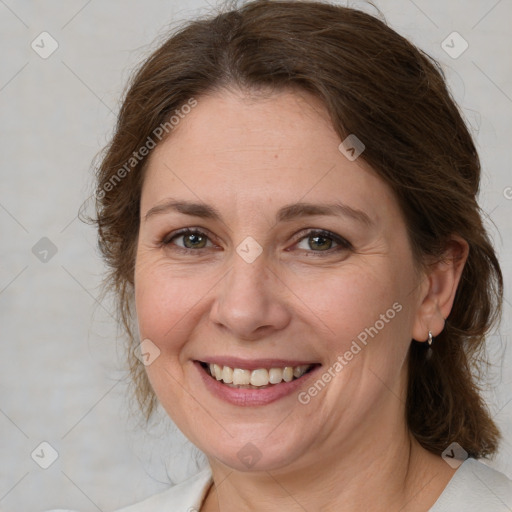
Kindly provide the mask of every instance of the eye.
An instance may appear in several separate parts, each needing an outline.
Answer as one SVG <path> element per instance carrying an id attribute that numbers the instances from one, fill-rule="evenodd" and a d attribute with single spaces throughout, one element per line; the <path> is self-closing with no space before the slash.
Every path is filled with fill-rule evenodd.
<path id="1" fill-rule="evenodd" d="M 351 243 L 343 238 L 328 231 L 322 230 L 315 230 L 309 232 L 306 236 L 302 237 L 296 245 L 298 249 L 316 252 L 332 252 L 345 249 L 352 249 Z"/>
<path id="2" fill-rule="evenodd" d="M 324 252 L 332 253 L 341 250 L 352 249 L 352 245 L 345 239 L 331 232 L 323 230 L 313 230 L 301 237 L 295 247 L 299 249 L 317 253 Z M 166 246 L 175 246 L 175 248 L 187 251 L 210 248 L 215 246 L 204 232 L 197 229 L 192 229 L 188 228 L 177 232 L 171 233 L 161 243 Z"/>
<path id="3" fill-rule="evenodd" d="M 196 229 L 186 229 L 177 233 L 173 233 L 167 237 L 161 242 L 165 245 L 173 245 L 186 250 L 202 249 L 208 247 L 213 247 L 213 245 L 206 234 Z"/>

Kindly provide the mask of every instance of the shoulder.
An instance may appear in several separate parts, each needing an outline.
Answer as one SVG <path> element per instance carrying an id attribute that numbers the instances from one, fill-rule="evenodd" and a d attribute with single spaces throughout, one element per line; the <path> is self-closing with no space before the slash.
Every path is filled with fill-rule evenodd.
<path id="1" fill-rule="evenodd" d="M 143 501 L 115 511 L 116 512 L 189 512 L 192 510 L 199 510 L 202 502 L 212 482 L 211 472 L 209 468 L 180 483 L 161 493 L 154 495 Z M 69 510 L 60 509 L 48 512 L 74 512 Z"/>
<path id="2" fill-rule="evenodd" d="M 480 512 L 484 510 L 488 512 L 504 512 L 512 509 L 512 480 L 508 479 L 504 474 L 491 468 L 482 462 L 469 458 L 457 470 L 448 484 L 429 512 L 447 512 L 458 511 L 462 509 L 466 512 Z"/>

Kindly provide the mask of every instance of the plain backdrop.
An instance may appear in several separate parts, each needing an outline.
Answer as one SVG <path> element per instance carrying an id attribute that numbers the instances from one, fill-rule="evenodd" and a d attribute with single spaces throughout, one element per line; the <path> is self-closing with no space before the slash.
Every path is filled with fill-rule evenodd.
<path id="1" fill-rule="evenodd" d="M 108 511 L 139 500 L 191 475 L 197 468 L 192 451 L 180 433 L 165 418 L 145 428 L 130 403 L 123 368 L 123 345 L 112 316 L 112 305 L 98 300 L 103 267 L 97 251 L 94 229 L 77 219 L 78 208 L 92 194 L 92 160 L 111 135 L 121 94 L 130 72 L 177 22 L 209 11 L 214 5 L 202 1 L 152 0 L 87 0 L 54 1 L 0 0 L 0 235 L 0 328 L 2 347 L 0 361 L 0 509 L 5 512 L 30 512 L 62 507 L 84 511 Z M 441 62 L 454 96 L 460 104 L 478 144 L 484 171 L 480 201 L 501 258 L 507 287 L 503 324 L 488 341 L 492 364 L 486 398 L 504 437 L 499 455 L 489 463 L 512 477 L 512 357 L 507 347 L 510 337 L 512 246 L 512 187 L 511 159 L 512 74 L 510 56 L 512 49 L 512 3 L 508 0 L 376 0 L 390 25 Z M 452 41 L 451 57 L 442 47 L 448 35 Z M 47 470 L 41 467 L 53 455 L 58 457 Z M 457 59 L 453 56 L 465 46 L 469 46 Z M 44 54 L 59 45 L 50 56 Z"/>

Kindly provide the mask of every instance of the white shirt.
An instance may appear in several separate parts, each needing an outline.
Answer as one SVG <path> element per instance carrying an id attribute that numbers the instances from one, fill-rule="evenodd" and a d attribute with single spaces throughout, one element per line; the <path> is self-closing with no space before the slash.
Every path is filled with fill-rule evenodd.
<path id="1" fill-rule="evenodd" d="M 466 459 L 456 471 L 446 487 L 429 512 L 508 512 L 512 511 L 512 482 L 503 474 L 474 459 Z M 212 483 L 212 477 L 210 469 L 206 469 L 189 479 L 143 501 L 115 512 L 199 512 L 203 501 Z M 56 510 L 52 512 L 70 512 L 72 511 Z"/>

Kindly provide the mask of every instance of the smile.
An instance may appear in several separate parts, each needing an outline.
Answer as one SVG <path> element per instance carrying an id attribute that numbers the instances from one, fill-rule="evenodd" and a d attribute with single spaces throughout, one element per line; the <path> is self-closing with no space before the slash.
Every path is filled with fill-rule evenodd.
<path id="1" fill-rule="evenodd" d="M 204 370 L 212 377 L 230 387 L 242 389 L 253 389 L 258 388 L 262 389 L 279 384 L 283 381 L 287 383 L 300 378 L 313 368 L 314 364 L 266 368 L 251 369 L 235 368 L 225 365 L 221 365 L 214 363 L 200 363 Z"/>
<path id="2" fill-rule="evenodd" d="M 196 371 L 196 375 L 203 384 L 207 392 L 212 396 L 226 403 L 237 406 L 263 406 L 295 394 L 320 372 L 322 367 L 320 363 L 301 360 L 277 359 L 244 359 L 228 356 L 210 356 L 202 360 L 193 360 Z"/>

